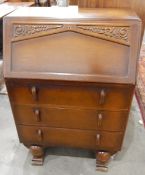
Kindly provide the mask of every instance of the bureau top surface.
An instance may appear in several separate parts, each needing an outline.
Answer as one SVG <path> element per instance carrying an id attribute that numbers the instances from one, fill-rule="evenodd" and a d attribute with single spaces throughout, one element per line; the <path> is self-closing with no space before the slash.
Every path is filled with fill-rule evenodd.
<path id="1" fill-rule="evenodd" d="M 7 18 L 12 17 L 25 17 L 40 18 L 59 19 L 95 19 L 99 20 L 99 19 L 103 20 L 104 19 L 117 20 L 121 19 L 122 20 L 140 20 L 136 14 L 132 11 L 128 9 L 118 9 L 112 8 L 105 10 L 107 9 L 91 9 L 87 8 L 87 9 L 84 8 L 79 10 L 77 6 L 61 7 L 53 6 L 51 7 L 45 7 L 41 8 L 37 7 L 24 7 L 15 11 L 8 15 L 7 14 Z"/>

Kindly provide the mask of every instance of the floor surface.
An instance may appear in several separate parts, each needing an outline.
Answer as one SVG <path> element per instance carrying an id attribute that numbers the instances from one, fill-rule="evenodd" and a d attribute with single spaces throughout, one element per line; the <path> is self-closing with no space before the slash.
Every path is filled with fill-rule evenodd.
<path id="1" fill-rule="evenodd" d="M 19 142 L 11 111 L 8 99 L 6 95 L 1 95 L 0 98 L 0 175 L 144 175 L 145 173 L 145 130 L 139 122 L 141 116 L 135 98 L 133 102 L 128 124 L 124 142 L 123 144 L 122 151 L 118 153 L 110 163 L 109 166 L 109 170 L 107 173 L 99 172 L 95 171 L 95 162 L 94 154 L 91 152 L 83 150 L 71 149 L 58 148 L 48 149 L 46 158 L 45 159 L 44 166 L 31 166 L 31 155 L 28 149 L 21 144 Z"/>

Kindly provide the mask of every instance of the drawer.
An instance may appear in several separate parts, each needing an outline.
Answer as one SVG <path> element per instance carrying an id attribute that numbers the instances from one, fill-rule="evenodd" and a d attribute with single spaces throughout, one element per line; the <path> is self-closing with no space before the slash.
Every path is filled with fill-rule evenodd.
<path id="1" fill-rule="evenodd" d="M 58 86 L 52 85 L 42 86 L 35 85 L 31 86 L 17 86 L 9 87 L 8 90 L 9 95 L 12 103 L 19 104 L 47 104 L 61 106 L 74 106 L 82 108 L 89 108 L 108 109 L 129 109 L 131 99 L 133 91 L 131 87 L 129 86 L 99 86 L 101 85 L 95 86 Z"/>
<path id="2" fill-rule="evenodd" d="M 128 116 L 128 112 L 126 111 L 104 111 L 90 110 L 71 108 L 54 108 L 30 106 L 24 105 L 26 106 L 17 105 L 13 105 L 13 109 L 15 118 L 17 124 L 32 125 L 37 125 L 54 127 L 67 128 L 88 129 L 100 130 L 113 131 L 123 131 L 125 128 Z"/>
<path id="3" fill-rule="evenodd" d="M 47 147 L 50 146 L 61 146 L 81 148 L 94 149 L 116 151 L 120 150 L 122 142 L 123 137 L 123 133 L 121 132 L 98 132 L 91 130 L 85 130 L 65 129 L 60 128 L 40 127 L 22 126 L 18 125 L 17 127 L 19 131 L 20 141 L 27 145 L 42 145 Z"/>

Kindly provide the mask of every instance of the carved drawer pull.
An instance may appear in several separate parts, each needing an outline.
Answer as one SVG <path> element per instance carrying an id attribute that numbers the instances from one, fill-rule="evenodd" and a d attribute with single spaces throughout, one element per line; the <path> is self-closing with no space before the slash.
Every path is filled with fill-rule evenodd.
<path id="1" fill-rule="evenodd" d="M 38 90 L 34 85 L 31 89 L 31 92 L 34 100 L 37 100 L 38 98 Z"/>
<path id="2" fill-rule="evenodd" d="M 105 100 L 106 94 L 104 89 L 102 89 L 100 93 L 100 97 L 99 104 L 101 105 L 105 103 Z"/>
<path id="3" fill-rule="evenodd" d="M 40 110 L 38 109 L 34 109 L 34 111 L 33 111 L 36 117 L 36 121 L 39 122 L 41 121 L 40 114 Z"/>
<path id="4" fill-rule="evenodd" d="M 100 138 L 101 138 L 100 134 L 97 134 L 96 137 L 96 145 L 100 145 Z"/>
<path id="5" fill-rule="evenodd" d="M 100 112 L 98 115 L 98 127 L 101 127 L 103 119 L 103 116 Z"/>
<path id="6" fill-rule="evenodd" d="M 43 133 L 41 129 L 38 129 L 37 132 L 38 137 L 39 141 L 42 141 L 43 137 Z"/>

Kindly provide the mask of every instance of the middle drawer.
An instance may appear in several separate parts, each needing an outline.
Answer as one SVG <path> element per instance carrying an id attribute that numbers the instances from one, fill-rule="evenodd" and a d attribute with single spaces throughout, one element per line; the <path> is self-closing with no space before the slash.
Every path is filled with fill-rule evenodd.
<path id="1" fill-rule="evenodd" d="M 116 131 L 123 131 L 126 125 L 128 113 L 127 111 L 104 111 L 85 109 L 68 108 L 44 107 L 40 107 L 25 105 L 13 105 L 13 109 L 15 120 L 17 124 L 32 125 L 48 126 L 53 127 L 81 129 L 92 129 L 97 130 Z"/>

